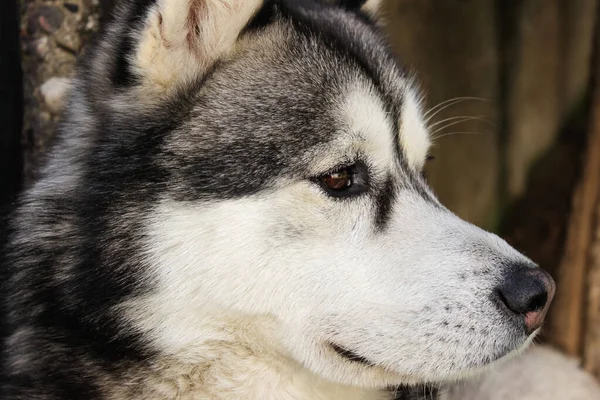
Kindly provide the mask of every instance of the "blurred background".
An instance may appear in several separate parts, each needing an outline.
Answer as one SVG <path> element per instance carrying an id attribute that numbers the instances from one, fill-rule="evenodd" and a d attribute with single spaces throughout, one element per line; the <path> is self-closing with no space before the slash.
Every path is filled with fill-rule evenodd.
<path id="1" fill-rule="evenodd" d="M 555 276 L 559 290 L 542 341 L 579 360 L 583 368 L 600 379 L 600 150 L 600 127 L 599 0 L 384 0 L 382 18 L 396 53 L 405 66 L 416 73 L 427 97 L 429 123 L 436 141 L 427 176 L 443 203 L 463 218 L 498 233 Z M 62 97 L 78 55 L 101 25 L 109 19 L 116 0 L 0 0 L 0 199 L 2 214 L 9 213 L 15 194 L 33 180 L 37 168 L 54 135 L 54 127 L 60 119 Z"/>

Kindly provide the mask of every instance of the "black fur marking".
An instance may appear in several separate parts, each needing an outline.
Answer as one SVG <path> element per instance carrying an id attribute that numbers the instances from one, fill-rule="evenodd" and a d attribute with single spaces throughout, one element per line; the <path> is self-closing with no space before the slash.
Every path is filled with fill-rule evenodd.
<path id="1" fill-rule="evenodd" d="M 321 81 L 331 79 L 327 74 L 334 75 L 333 71 L 325 71 L 325 77 L 315 73 L 311 79 L 317 80 L 299 91 L 295 76 L 282 75 L 278 69 L 265 70 L 260 78 L 249 75 L 236 86 L 235 90 L 219 96 L 212 96 L 213 91 L 221 90 L 222 85 L 229 85 L 233 77 L 246 70 L 245 64 L 232 63 L 217 69 L 196 100 L 192 118 L 197 129 L 183 130 L 174 133 L 174 141 L 187 141 L 189 147 L 185 152 L 195 156 L 172 154 L 169 168 L 171 175 L 169 181 L 175 183 L 168 188 L 176 200 L 229 199 L 252 195 L 273 185 L 278 178 L 307 179 L 304 171 L 306 167 L 295 162 L 295 155 L 316 145 L 325 143 L 335 136 L 336 122 L 334 116 L 321 112 L 330 101 L 331 94 L 319 91 Z M 211 151 L 202 150 L 208 140 L 211 144 Z M 289 53 L 290 60 L 284 62 L 295 63 Z M 302 52 L 300 44 L 298 49 L 293 51 Z"/>
<path id="2" fill-rule="evenodd" d="M 245 35 L 243 34 L 259 31 L 263 29 L 273 23 L 277 18 L 279 11 L 276 3 L 269 0 L 265 0 L 264 4 L 260 9 L 244 28 L 239 36 Z"/>
<path id="3" fill-rule="evenodd" d="M 307 36 L 318 35 L 322 36 L 322 41 L 333 49 L 339 54 L 350 58 L 372 79 L 379 90 L 385 90 L 382 86 L 382 64 L 397 66 L 397 62 L 393 57 L 391 47 L 380 38 L 381 34 L 375 26 L 366 23 L 361 19 L 354 17 L 355 21 L 348 20 L 348 16 L 338 18 L 348 24 L 353 24 L 352 30 L 338 23 L 326 14 L 333 13 L 344 13 L 342 9 L 337 10 L 333 7 L 310 1 L 281 0 L 283 15 L 291 19 L 299 32 L 304 32 Z M 389 93 L 383 92 L 385 103 L 391 105 L 400 100 L 391 98 Z M 365 37 L 370 39 L 367 44 Z"/>
<path id="4" fill-rule="evenodd" d="M 115 87 L 129 87 L 137 84 L 137 77 L 131 72 L 129 58 L 132 54 L 136 44 L 131 36 L 132 29 L 139 27 L 149 8 L 156 3 L 156 0 L 135 0 L 129 15 L 125 26 L 126 31 L 122 36 L 116 50 L 116 57 L 111 76 L 111 80 Z"/>
<path id="5" fill-rule="evenodd" d="M 277 0 L 266 0 L 259 11 L 243 30 L 241 34 L 260 30 L 274 22 L 281 13 Z M 343 0 L 335 5 L 353 13 L 356 16 L 364 23 L 370 25 L 374 25 L 374 23 L 369 16 L 362 12 L 360 9 L 367 0 Z M 313 0 L 302 0 L 290 2 L 287 6 L 297 6 L 302 8 L 313 7 L 333 7 L 335 3 L 328 5 L 316 2 Z"/>
<path id="6" fill-rule="evenodd" d="M 68 357 L 62 357 L 64 369 L 52 367 L 44 369 L 36 376 L 14 376 L 8 383 L 0 382 L 0 397 L 7 400 L 20 399 L 42 399 L 46 400 L 78 399 L 97 399 L 101 398 L 100 391 L 93 385 L 85 374 L 85 371 L 71 371 L 72 365 L 68 364 Z M 31 388 L 41 389 L 34 394 Z M 38 393 L 44 393 L 42 398 Z"/>
<path id="7" fill-rule="evenodd" d="M 96 110 L 98 134 L 92 151 L 85 155 L 86 163 L 82 180 L 86 187 L 57 197 L 38 195 L 35 222 L 25 234 L 31 235 L 24 244 L 13 249 L 10 276 L 17 277 L 19 271 L 26 271 L 26 275 L 8 282 L 5 295 L 10 299 L 8 313 L 8 334 L 27 326 L 33 333 L 23 341 L 26 345 L 45 350 L 28 367 L 27 375 L 12 374 L 2 378 L 10 382 L 3 386 L 8 398 L 36 398 L 25 394 L 35 390 L 45 394 L 47 399 L 80 398 L 100 398 L 94 384 L 97 375 L 116 378 L 125 371 L 150 361 L 154 355 L 135 331 L 122 331 L 118 314 L 111 307 L 148 290 L 140 280 L 140 270 L 145 268 L 140 246 L 145 222 L 140 218 L 150 210 L 140 208 L 140 196 L 145 198 L 149 208 L 165 189 L 168 175 L 155 161 L 165 138 L 169 132 L 185 121 L 193 103 L 188 93 L 180 93 L 170 101 L 144 115 L 110 114 L 101 108 Z M 7 349 L 20 358 L 22 352 L 18 347 Z M 31 357 L 30 350 L 22 349 L 25 355 Z M 35 237 L 39 229 L 44 237 Z"/>
<path id="8" fill-rule="evenodd" d="M 351 361 L 359 363 L 364 365 L 370 367 L 374 366 L 375 364 L 367 359 L 353 352 L 335 344 L 330 344 L 334 351 L 343 357 Z"/>
<path id="9" fill-rule="evenodd" d="M 391 177 L 388 178 L 382 190 L 378 195 L 376 201 L 376 205 L 375 226 L 378 232 L 384 231 L 391 217 L 393 206 L 397 193 L 396 185 L 394 183 Z"/>
<path id="10" fill-rule="evenodd" d="M 340 5 L 350 10 L 359 10 L 366 2 L 366 0 L 340 0 Z"/>
<path id="11" fill-rule="evenodd" d="M 403 168 L 406 172 L 405 178 L 406 180 L 403 185 L 413 191 L 418 193 L 421 197 L 431 205 L 437 208 L 444 208 L 430 191 L 425 181 L 424 177 L 420 176 L 417 174 L 410 172 L 410 169 L 402 159 Z"/>
<path id="12" fill-rule="evenodd" d="M 412 386 L 402 386 L 398 388 L 392 389 L 395 394 L 394 400 L 435 400 L 439 398 L 439 389 L 432 385 L 416 385 Z"/>
<path id="13" fill-rule="evenodd" d="M 151 354 L 141 343 L 135 333 L 117 335 L 119 323 L 111 313 L 105 312 L 111 307 L 134 295 L 139 295 L 148 289 L 140 284 L 139 274 L 143 268 L 142 249 L 134 246 L 141 246 L 145 222 L 139 218 L 150 210 L 140 209 L 139 199 L 144 198 L 149 208 L 156 202 L 160 194 L 165 192 L 169 173 L 157 162 L 165 137 L 187 119 L 193 102 L 189 92 L 182 92 L 157 108 L 144 115 L 127 116 L 105 114 L 99 125 L 112 128 L 97 137 L 96 151 L 89 155 L 87 173 L 82 181 L 86 182 L 86 192 L 77 208 L 79 219 L 85 222 L 88 234 L 83 238 L 82 258 L 75 267 L 78 281 L 73 283 L 82 301 L 75 313 L 74 317 L 89 336 L 84 342 L 99 344 L 96 350 L 97 358 L 111 362 L 120 360 L 139 361 L 147 359 Z M 194 93 L 197 88 L 191 87 L 190 92 Z M 77 325 L 71 329 L 77 331 Z"/>

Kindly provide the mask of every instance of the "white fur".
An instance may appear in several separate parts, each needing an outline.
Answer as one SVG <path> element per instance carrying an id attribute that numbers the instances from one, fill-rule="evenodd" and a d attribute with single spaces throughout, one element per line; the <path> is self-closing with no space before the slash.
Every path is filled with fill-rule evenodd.
<path id="1" fill-rule="evenodd" d="M 457 384 L 442 396 L 442 400 L 587 400 L 600 399 L 600 385 L 592 377 L 581 370 L 576 360 L 568 358 L 552 349 L 545 347 L 538 347 L 528 351 L 519 359 L 500 364 L 488 373 L 477 378 Z"/>
<path id="2" fill-rule="evenodd" d="M 347 93 L 340 101 L 336 112 L 339 134 L 332 142 L 315 149 L 306 160 L 307 164 L 311 166 L 312 172 L 315 176 L 345 162 L 354 161 L 357 156 L 367 157 L 373 168 L 371 178 L 377 180 L 385 180 L 384 173 L 394 168 L 395 158 L 391 150 L 395 144 L 389 133 L 392 129 L 392 122 L 390 118 L 384 111 L 383 102 L 376 93 L 374 88 L 362 79 L 358 79 L 347 88 Z"/>
<path id="3" fill-rule="evenodd" d="M 365 2 L 366 3 L 362 6 L 362 10 L 367 13 L 376 16 L 379 12 L 381 8 L 381 6 L 382 0 L 369 0 Z"/>
<path id="4" fill-rule="evenodd" d="M 400 141 L 408 162 L 413 169 L 419 170 L 423 167 L 428 150 L 431 144 L 430 137 L 423 119 L 423 109 L 421 100 L 413 89 L 409 87 L 406 90 L 401 113 L 400 126 Z"/>

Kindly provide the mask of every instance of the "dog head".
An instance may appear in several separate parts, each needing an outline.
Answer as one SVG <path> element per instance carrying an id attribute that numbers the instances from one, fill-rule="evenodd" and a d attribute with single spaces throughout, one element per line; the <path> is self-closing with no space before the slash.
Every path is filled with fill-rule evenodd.
<path id="1" fill-rule="evenodd" d="M 554 290 L 552 279 L 501 239 L 461 220 L 440 204 L 422 176 L 430 142 L 418 86 L 398 65 L 371 19 L 376 7 L 372 2 L 348 1 L 329 6 L 310 1 L 208 0 L 159 0 L 137 9 L 138 1 L 124 6 L 102 42 L 92 52 L 78 82 L 104 119 L 93 168 L 95 181 L 104 179 L 120 192 L 105 208 L 115 215 L 114 232 L 133 226 L 142 247 L 131 258 L 144 267 L 135 269 L 149 289 L 130 302 L 129 317 L 163 352 L 176 353 L 208 339 L 203 326 L 215 320 L 254 326 L 256 336 L 266 337 L 277 350 L 325 378 L 347 383 L 374 386 L 447 380 L 475 371 L 527 344 L 540 326 Z M 102 251 L 111 252 L 121 244 L 117 237 Z"/>

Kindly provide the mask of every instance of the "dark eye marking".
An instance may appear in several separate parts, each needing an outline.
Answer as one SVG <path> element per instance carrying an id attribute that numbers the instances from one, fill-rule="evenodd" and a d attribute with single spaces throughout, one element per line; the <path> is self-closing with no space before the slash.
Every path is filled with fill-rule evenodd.
<path id="1" fill-rule="evenodd" d="M 390 221 L 394 203 L 397 195 L 397 189 L 393 181 L 392 177 L 388 177 L 384 187 L 378 195 L 376 201 L 376 206 L 375 225 L 378 231 L 384 231 L 389 222 Z"/>

